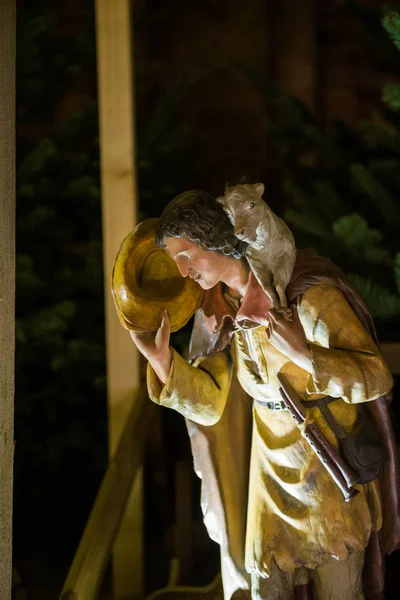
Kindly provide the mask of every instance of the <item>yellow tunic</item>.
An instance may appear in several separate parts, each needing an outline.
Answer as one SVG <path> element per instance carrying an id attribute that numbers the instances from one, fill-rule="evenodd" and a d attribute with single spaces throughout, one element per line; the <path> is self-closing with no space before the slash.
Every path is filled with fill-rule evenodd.
<path id="1" fill-rule="evenodd" d="M 298 567 L 314 568 L 331 556 L 344 560 L 350 550 L 362 550 L 366 547 L 371 530 L 381 527 L 381 507 L 375 484 L 360 487 L 360 494 L 346 504 L 343 496 L 303 437 L 287 411 L 273 411 L 254 402 L 253 411 L 253 428 L 246 538 L 246 570 L 267 576 L 272 555 L 281 569 L 291 571 Z M 392 378 L 376 346 L 339 290 L 324 283 L 306 290 L 298 307 L 298 313 L 311 349 L 313 368 L 312 374 L 300 368 L 271 345 L 264 326 L 236 331 L 231 346 L 231 353 L 239 381 L 246 392 L 257 401 L 280 400 L 277 372 L 283 372 L 304 400 L 330 395 L 339 399 L 329 405 L 333 415 L 348 432 L 356 420 L 356 404 L 378 398 L 392 388 Z M 152 369 L 148 367 L 148 387 L 151 400 L 176 410 L 188 418 L 203 425 L 214 425 L 223 413 L 231 378 L 231 361 L 227 351 L 197 360 L 192 367 L 175 352 L 168 380 L 163 389 Z M 307 411 L 331 442 L 336 445 L 335 437 L 325 422 L 317 407 Z"/>

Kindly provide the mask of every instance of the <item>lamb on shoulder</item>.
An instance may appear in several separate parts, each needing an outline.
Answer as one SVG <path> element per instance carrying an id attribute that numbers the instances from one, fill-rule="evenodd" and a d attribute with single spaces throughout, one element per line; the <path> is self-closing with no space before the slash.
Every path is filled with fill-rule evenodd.
<path id="1" fill-rule="evenodd" d="M 235 186 L 226 185 L 224 196 L 217 198 L 234 227 L 235 236 L 248 244 L 246 255 L 251 270 L 264 291 L 271 300 L 274 308 L 279 312 L 283 313 L 288 320 L 292 320 L 292 312 L 288 305 L 285 291 L 291 277 L 296 258 L 296 249 L 293 235 L 286 223 L 272 211 L 262 197 L 265 189 L 263 183 L 239 184 Z"/>

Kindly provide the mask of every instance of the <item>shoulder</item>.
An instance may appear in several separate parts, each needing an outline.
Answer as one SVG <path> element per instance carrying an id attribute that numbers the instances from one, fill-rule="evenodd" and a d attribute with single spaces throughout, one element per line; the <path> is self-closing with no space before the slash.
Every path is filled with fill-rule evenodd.
<path id="1" fill-rule="evenodd" d="M 350 330 L 358 327 L 359 323 L 358 319 L 342 292 L 333 285 L 325 283 L 310 287 L 303 295 L 298 305 L 298 312 L 299 316 L 307 335 L 308 339 L 329 337 L 328 331 L 342 330 L 345 326 Z"/>
<path id="2" fill-rule="evenodd" d="M 341 291 L 333 285 L 323 283 L 309 288 L 304 294 L 298 306 L 298 313 L 308 339 L 326 347 L 341 347 L 351 348 L 355 346 L 362 347 L 366 351 L 376 353 L 377 349 L 370 335 L 365 328 Z"/>
<path id="3" fill-rule="evenodd" d="M 327 305 L 337 305 L 337 304 L 349 306 L 345 297 L 341 291 L 334 285 L 326 283 L 322 283 L 310 287 L 305 291 L 299 303 L 304 309 L 314 307 L 312 306 L 320 307 Z"/>
<path id="4" fill-rule="evenodd" d="M 325 283 L 321 283 L 308 288 L 298 303 L 299 314 L 303 314 L 303 316 L 312 321 L 320 317 L 324 314 L 337 313 L 341 313 L 347 316 L 353 312 L 350 306 L 342 292 L 338 288 L 331 284 Z"/>

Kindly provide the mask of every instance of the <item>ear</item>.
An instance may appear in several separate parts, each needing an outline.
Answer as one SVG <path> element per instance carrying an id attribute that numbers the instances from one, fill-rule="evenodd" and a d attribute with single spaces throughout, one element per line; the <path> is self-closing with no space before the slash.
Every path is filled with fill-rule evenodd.
<path id="1" fill-rule="evenodd" d="M 239 181 L 238 184 L 249 184 L 251 183 L 250 178 L 248 175 L 244 175 Z"/>
<path id="2" fill-rule="evenodd" d="M 225 184 L 225 192 L 234 186 L 228 182 L 225 183 Z"/>
<path id="3" fill-rule="evenodd" d="M 260 183 L 253 184 L 253 186 L 252 186 L 256 193 L 261 197 L 263 194 L 265 190 L 265 188 L 264 184 L 260 182 Z"/>
<path id="4" fill-rule="evenodd" d="M 226 204 L 225 203 L 225 196 L 221 196 L 216 198 L 216 202 L 222 205 Z"/>

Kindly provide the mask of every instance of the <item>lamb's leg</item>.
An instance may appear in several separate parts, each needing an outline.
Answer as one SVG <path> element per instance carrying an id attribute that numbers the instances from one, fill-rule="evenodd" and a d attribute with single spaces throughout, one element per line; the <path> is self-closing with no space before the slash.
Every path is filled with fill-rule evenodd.
<path id="1" fill-rule="evenodd" d="M 288 305 L 284 286 L 278 282 L 276 285 L 276 291 L 279 297 L 280 303 L 280 308 L 276 310 L 284 315 L 285 319 L 289 321 L 293 321 L 293 311 Z"/>
<path id="2" fill-rule="evenodd" d="M 279 257 L 276 263 L 276 267 L 274 275 L 274 284 L 280 299 L 281 307 L 280 313 L 281 311 L 287 320 L 291 321 L 293 318 L 293 311 L 288 305 L 285 289 L 290 280 L 296 257 L 295 251 L 291 252 L 288 252 Z"/>
<path id="3" fill-rule="evenodd" d="M 248 261 L 252 271 L 255 277 L 262 288 L 265 294 L 269 297 L 272 302 L 274 309 L 279 310 L 281 309 L 281 303 L 277 292 L 273 284 L 273 274 L 265 264 L 255 256 L 251 255 L 252 256 L 248 256 Z"/>

